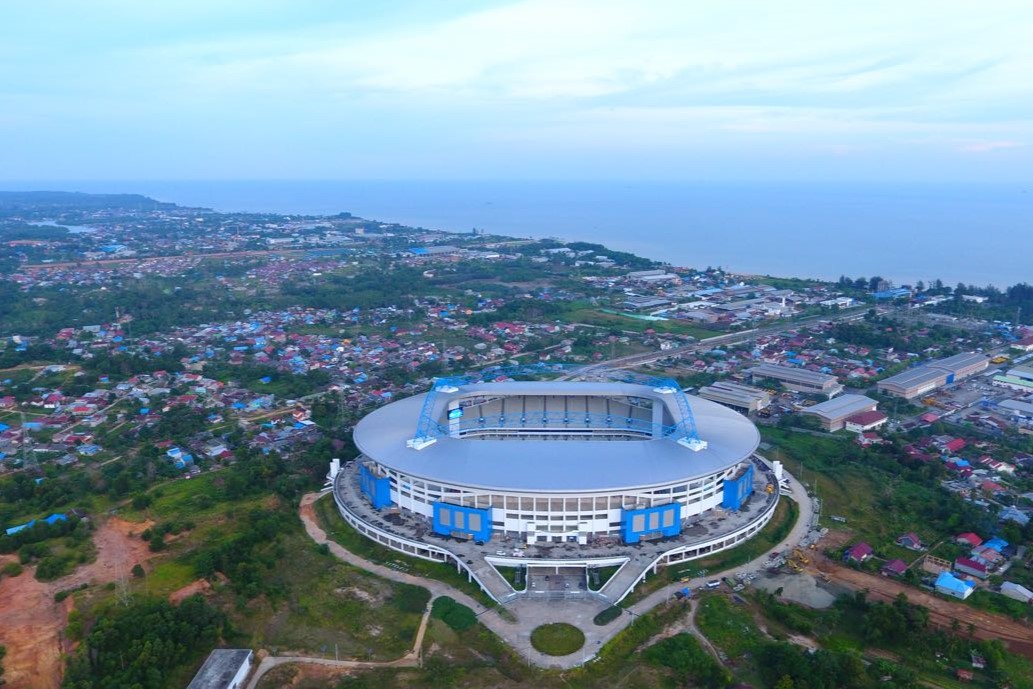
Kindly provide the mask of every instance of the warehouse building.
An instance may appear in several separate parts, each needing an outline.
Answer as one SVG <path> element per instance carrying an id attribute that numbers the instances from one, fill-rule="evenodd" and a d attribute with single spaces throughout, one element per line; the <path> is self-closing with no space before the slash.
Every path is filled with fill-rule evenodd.
<path id="1" fill-rule="evenodd" d="M 699 397 L 750 413 L 756 412 L 769 406 L 771 402 L 771 395 L 766 391 L 758 388 L 725 381 L 719 381 L 699 389 Z"/>
<path id="2" fill-rule="evenodd" d="M 938 369 L 929 368 L 925 366 L 920 366 L 902 372 L 878 382 L 876 387 L 880 392 L 905 398 L 912 399 L 933 391 L 945 385 L 947 380 L 947 373 Z"/>
<path id="3" fill-rule="evenodd" d="M 843 387 L 835 376 L 800 368 L 767 363 L 763 363 L 747 370 L 753 379 L 767 379 L 777 381 L 789 389 L 804 393 L 821 394 L 831 398 L 843 392 Z"/>
<path id="4" fill-rule="evenodd" d="M 964 353 L 931 362 L 927 366 L 943 370 L 948 373 L 948 384 L 956 382 L 987 369 L 989 365 L 989 358 L 980 353 Z"/>
<path id="5" fill-rule="evenodd" d="M 803 410 L 803 413 L 818 416 L 824 430 L 831 432 L 837 431 L 844 428 L 848 419 L 876 409 L 877 401 L 862 395 L 850 394 L 844 394 L 837 398 L 826 401 Z"/>
<path id="6" fill-rule="evenodd" d="M 989 359 L 980 353 L 964 353 L 938 360 L 934 360 L 878 382 L 877 387 L 880 392 L 910 399 L 926 394 L 944 386 L 957 382 L 986 369 L 989 365 Z"/>
<path id="7" fill-rule="evenodd" d="M 998 405 L 998 408 L 1006 412 L 1015 419 L 1028 421 L 1033 420 L 1033 403 L 1015 399 L 1002 400 Z"/>
<path id="8" fill-rule="evenodd" d="M 1000 375 L 994 376 L 993 383 L 996 386 L 1003 387 L 1025 393 L 1033 393 L 1033 367 L 1026 365 L 1022 365 L 1011 368 L 1006 375 Z"/>

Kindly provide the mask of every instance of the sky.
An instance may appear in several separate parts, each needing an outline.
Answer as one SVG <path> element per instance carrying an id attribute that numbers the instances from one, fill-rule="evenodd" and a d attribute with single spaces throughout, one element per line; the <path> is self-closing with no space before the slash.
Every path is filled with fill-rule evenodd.
<path id="1" fill-rule="evenodd" d="M 646 180 L 1028 182 L 1033 175 L 1033 5 L 1029 0 L 828 2 L 713 0 L 519 0 L 512 2 L 352 0 L 89 0 L 3 0 L 0 4 L 0 180 L 258 179 L 549 180 Z"/>

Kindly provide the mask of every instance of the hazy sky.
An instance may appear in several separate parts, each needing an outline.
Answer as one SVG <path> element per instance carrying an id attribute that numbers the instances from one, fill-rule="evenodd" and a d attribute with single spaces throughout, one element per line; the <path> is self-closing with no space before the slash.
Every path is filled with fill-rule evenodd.
<path id="1" fill-rule="evenodd" d="M 1033 174 L 1033 2 L 878 0 L 865 2 L 528 0 L 514 2 L 241 0 L 1 0 L 0 5 L 0 179 L 659 179 L 1029 181 Z"/>

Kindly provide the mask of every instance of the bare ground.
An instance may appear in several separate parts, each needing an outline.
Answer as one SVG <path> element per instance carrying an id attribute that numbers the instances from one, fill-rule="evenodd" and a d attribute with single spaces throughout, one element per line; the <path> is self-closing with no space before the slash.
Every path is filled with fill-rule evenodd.
<path id="1" fill-rule="evenodd" d="M 205 594 L 212 590 L 210 582 L 204 579 L 199 579 L 169 594 L 169 599 L 171 603 L 176 604 L 189 597 L 198 593 Z"/>
<path id="2" fill-rule="evenodd" d="M 10 689 L 57 689 L 60 685 L 64 667 L 62 655 L 71 651 L 74 646 L 62 635 L 75 601 L 70 596 L 60 603 L 54 601 L 55 593 L 86 583 L 93 585 L 102 584 L 128 576 L 133 565 L 146 562 L 154 555 L 137 535 L 151 523 L 135 523 L 112 517 L 100 524 L 92 535 L 97 554 L 95 561 L 81 566 L 70 575 L 48 583 L 40 582 L 34 578 L 34 567 L 29 567 L 17 578 L 4 578 L 0 585 L 0 642 L 8 648 L 4 661 L 6 686 Z M 17 560 L 15 556 L 6 555 L 0 558 L 3 562 Z"/>
<path id="3" fill-rule="evenodd" d="M 1011 651 L 1033 659 L 1033 627 L 1001 615 L 979 610 L 963 603 L 945 600 L 927 592 L 882 576 L 865 573 L 839 564 L 823 557 L 817 557 L 815 563 L 818 570 L 831 576 L 833 583 L 844 585 L 855 590 L 867 590 L 871 598 L 890 602 L 903 592 L 909 601 L 927 608 L 930 612 L 930 622 L 938 627 L 950 629 L 956 619 L 962 630 L 967 630 L 970 624 L 974 629 L 974 637 L 982 639 L 1000 639 Z"/>

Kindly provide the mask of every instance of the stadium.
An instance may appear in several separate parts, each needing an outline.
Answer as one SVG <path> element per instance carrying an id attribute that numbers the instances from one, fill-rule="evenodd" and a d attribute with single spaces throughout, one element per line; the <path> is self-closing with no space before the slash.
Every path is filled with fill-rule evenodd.
<path id="1" fill-rule="evenodd" d="M 695 557 L 727 547 L 752 535 L 769 519 L 778 495 L 776 474 L 757 454 L 759 431 L 745 416 L 714 402 L 686 395 L 674 381 L 610 371 L 614 379 L 591 381 L 485 381 L 474 378 L 437 379 L 429 392 L 391 403 L 367 415 L 356 425 L 353 436 L 361 457 L 342 468 L 337 463 L 330 470 L 340 514 L 369 537 L 408 554 L 467 565 L 475 547 L 500 544 L 505 550 L 475 550 L 493 564 L 519 557 L 523 567 L 534 560 L 592 564 L 591 560 L 626 560 L 626 546 L 654 545 L 667 563 Z M 750 500 L 759 491 L 764 499 Z"/>

